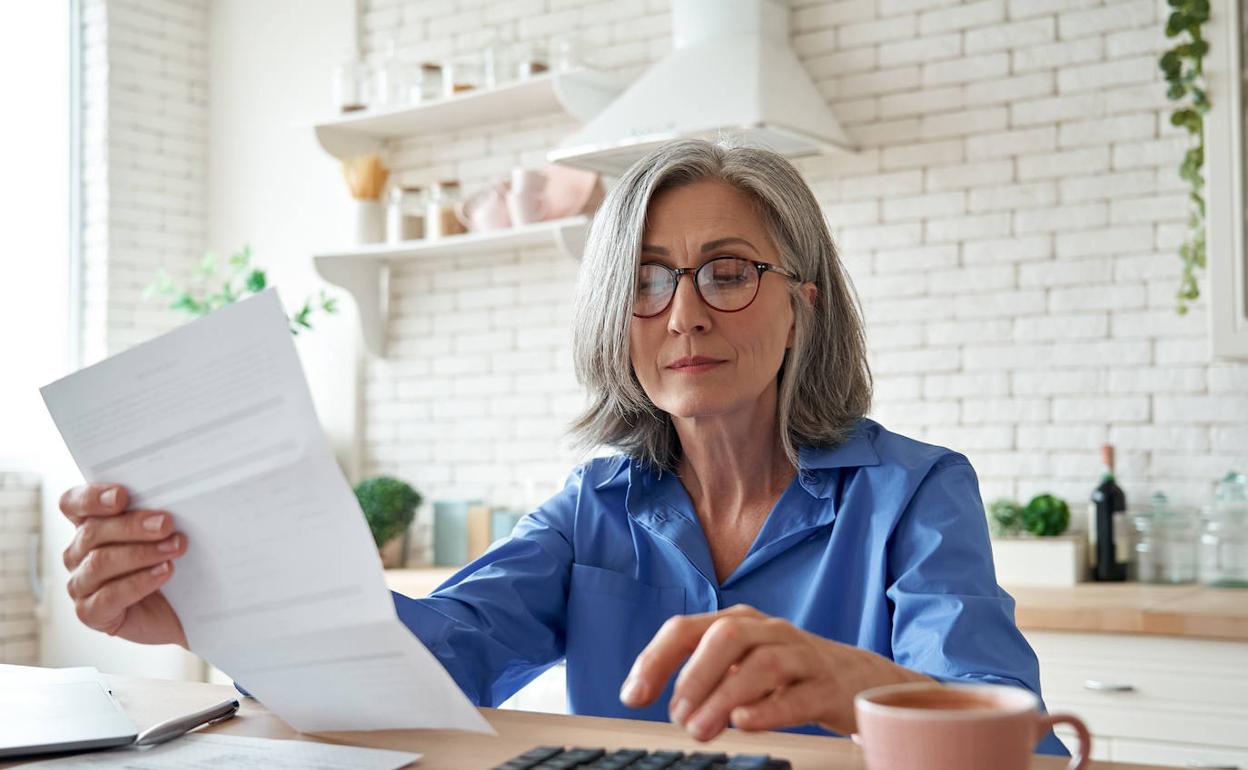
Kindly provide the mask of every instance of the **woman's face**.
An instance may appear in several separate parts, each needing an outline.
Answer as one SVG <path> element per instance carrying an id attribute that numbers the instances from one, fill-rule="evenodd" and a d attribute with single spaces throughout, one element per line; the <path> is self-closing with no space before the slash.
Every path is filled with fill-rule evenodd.
<path id="1" fill-rule="evenodd" d="M 780 274 L 762 273 L 754 302 L 738 312 L 720 312 L 706 305 L 695 291 L 693 274 L 681 275 L 668 309 L 650 318 L 631 318 L 630 332 L 631 362 L 642 387 L 655 405 L 676 418 L 716 417 L 747 411 L 772 393 L 786 348 L 791 344 L 794 317 L 786 278 Z M 780 259 L 749 196 L 724 182 L 704 181 L 671 188 L 652 198 L 648 209 L 640 263 L 659 263 L 675 268 L 695 268 L 712 259 L 729 255 L 780 266 Z"/>

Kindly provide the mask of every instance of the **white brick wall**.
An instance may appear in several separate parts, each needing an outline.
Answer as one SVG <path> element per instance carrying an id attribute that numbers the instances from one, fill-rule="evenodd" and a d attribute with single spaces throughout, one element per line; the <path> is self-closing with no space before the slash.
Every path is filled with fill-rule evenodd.
<path id="1" fill-rule="evenodd" d="M 163 265 L 174 276 L 185 276 L 197 262 L 205 244 L 208 101 L 206 0 L 83 0 L 84 264 L 83 352 L 85 364 L 101 359 L 171 328 L 181 320 L 141 294 Z"/>
<path id="2" fill-rule="evenodd" d="M 39 527 L 40 505 L 40 489 L 37 479 L 30 475 L 0 472 L 0 663 L 34 665 L 38 663 L 38 623 L 35 613 L 35 599 L 31 590 L 32 580 L 31 570 L 34 545 Z"/>
<path id="3" fill-rule="evenodd" d="M 1096 481 L 1099 444 L 1107 440 L 1120 444 L 1120 476 L 1130 499 L 1141 500 L 1160 487 L 1184 502 L 1203 502 L 1227 467 L 1248 468 L 1248 364 L 1210 361 L 1203 302 L 1182 318 L 1173 313 L 1185 209 L 1175 170 L 1185 144 L 1167 122 L 1167 104 L 1155 60 L 1165 44 L 1159 0 L 806 0 L 795 4 L 793 44 L 830 104 L 865 149 L 856 155 L 805 159 L 797 162 L 821 202 L 864 303 L 877 390 L 875 416 L 892 429 L 965 451 L 978 469 L 986 498 L 1052 491 L 1080 504 Z M 576 459 L 560 439 L 581 398 L 569 367 L 567 326 L 575 265 L 548 248 L 409 265 L 393 279 L 392 357 L 368 364 L 367 468 L 410 477 L 429 497 L 478 496 L 497 503 L 530 502 L 551 492 Z M 453 0 L 437 3 L 374 0 L 363 7 L 366 48 L 374 57 L 395 31 L 407 58 L 470 51 L 486 26 L 502 40 L 539 39 L 570 31 L 591 42 L 599 63 L 633 74 L 669 47 L 666 0 L 623 4 L 615 0 L 535 0 L 519 14 L 511 3 Z M 573 124 L 555 116 L 402 142 L 400 177 L 419 183 L 450 174 L 470 188 L 517 163 L 534 166 Z M 639 23 L 613 21 L 621 14 L 642 16 Z"/>

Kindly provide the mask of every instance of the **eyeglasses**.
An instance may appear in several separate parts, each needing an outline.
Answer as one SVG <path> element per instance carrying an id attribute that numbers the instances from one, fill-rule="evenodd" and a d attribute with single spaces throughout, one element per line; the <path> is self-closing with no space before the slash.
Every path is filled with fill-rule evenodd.
<path id="1" fill-rule="evenodd" d="M 749 306 L 757 296 L 763 272 L 774 272 L 794 281 L 801 280 L 794 273 L 775 265 L 730 256 L 712 259 L 696 268 L 674 268 L 658 263 L 645 263 L 639 267 L 634 300 L 633 316 L 641 318 L 649 318 L 664 312 L 672 302 L 680 277 L 686 274 L 693 274 L 695 290 L 703 302 L 713 309 L 722 312 L 738 312 Z"/>

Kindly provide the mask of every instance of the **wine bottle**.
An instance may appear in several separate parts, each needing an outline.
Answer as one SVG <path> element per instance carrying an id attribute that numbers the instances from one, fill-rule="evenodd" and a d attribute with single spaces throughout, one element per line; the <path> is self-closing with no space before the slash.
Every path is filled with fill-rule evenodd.
<path id="1" fill-rule="evenodd" d="M 1114 447 L 1106 443 L 1102 448 L 1102 460 L 1104 468 L 1100 483 L 1093 492 L 1090 499 L 1088 525 L 1088 552 L 1091 578 L 1098 581 L 1122 581 L 1126 579 L 1129 554 L 1125 517 L 1126 503 L 1125 494 L 1116 483 L 1114 473 Z"/>

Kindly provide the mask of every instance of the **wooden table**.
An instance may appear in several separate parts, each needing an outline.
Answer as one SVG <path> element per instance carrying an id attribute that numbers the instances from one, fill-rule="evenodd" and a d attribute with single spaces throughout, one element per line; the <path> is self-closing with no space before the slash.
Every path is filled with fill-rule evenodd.
<path id="1" fill-rule="evenodd" d="M 765 753 L 789 759 L 795 770 L 861 770 L 865 768 L 860 751 L 850 740 L 781 733 L 745 733 L 731 729 L 709 744 L 697 744 L 678 727 L 666 723 L 557 715 L 482 708 L 482 713 L 498 732 L 497 738 L 450 731 L 405 730 L 299 734 L 253 699 L 242 699 L 239 714 L 231 720 L 204 728 L 205 732 L 269 738 L 306 740 L 417 752 L 424 754 L 417 767 L 421 770 L 469 770 L 492 767 L 535 746 L 545 744 L 579 745 L 611 749 L 629 747 L 650 749 L 713 750 L 728 753 Z M 228 686 L 109 676 L 110 688 L 140 730 L 164 719 L 196 711 L 237 694 Z M 1096 770 L 1157 770 L 1157 766 L 1096 762 L 1088 766 Z M 1061 758 L 1036 756 L 1031 765 L 1032 770 L 1055 770 L 1066 766 Z M 19 762 L 0 763 L 0 768 L 11 767 Z"/>

